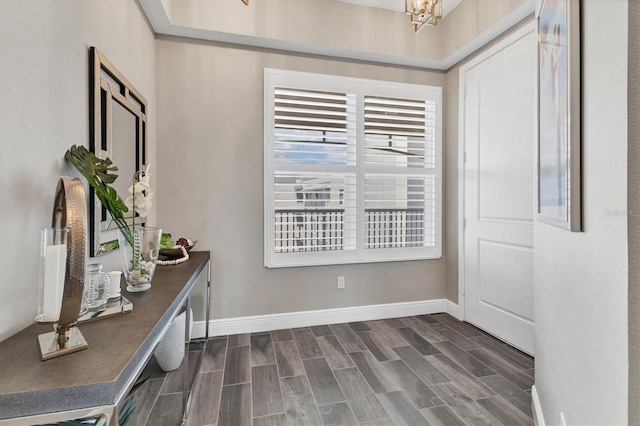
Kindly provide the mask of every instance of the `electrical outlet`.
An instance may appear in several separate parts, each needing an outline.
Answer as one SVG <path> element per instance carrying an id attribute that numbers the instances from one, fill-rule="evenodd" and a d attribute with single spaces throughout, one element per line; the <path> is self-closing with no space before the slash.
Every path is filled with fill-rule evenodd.
<path id="1" fill-rule="evenodd" d="M 339 276 L 338 279 L 338 289 L 345 289 L 345 277 L 341 276 Z"/>

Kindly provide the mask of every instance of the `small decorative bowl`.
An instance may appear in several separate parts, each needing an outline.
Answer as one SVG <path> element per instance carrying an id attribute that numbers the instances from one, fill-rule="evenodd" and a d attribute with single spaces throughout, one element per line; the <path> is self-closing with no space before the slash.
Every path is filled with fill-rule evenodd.
<path id="1" fill-rule="evenodd" d="M 181 258 L 183 255 L 182 251 L 178 246 L 173 248 L 161 248 L 159 251 L 159 255 L 165 258 L 160 260 L 174 259 Z M 187 240 L 189 244 L 185 248 L 188 252 L 196 245 L 197 241 Z"/>

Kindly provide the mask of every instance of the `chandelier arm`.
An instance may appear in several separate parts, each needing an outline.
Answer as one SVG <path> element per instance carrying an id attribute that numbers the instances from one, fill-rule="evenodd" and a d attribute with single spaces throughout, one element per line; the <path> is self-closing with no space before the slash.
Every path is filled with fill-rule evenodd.
<path id="1" fill-rule="evenodd" d="M 410 22 L 416 34 L 425 24 L 436 26 L 439 20 L 442 19 L 443 12 L 442 0 L 405 0 L 405 13 L 410 15 Z"/>

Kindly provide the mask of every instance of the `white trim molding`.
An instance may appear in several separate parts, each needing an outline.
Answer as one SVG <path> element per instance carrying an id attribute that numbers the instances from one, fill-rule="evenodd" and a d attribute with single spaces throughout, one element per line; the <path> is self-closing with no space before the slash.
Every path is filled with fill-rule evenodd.
<path id="1" fill-rule="evenodd" d="M 537 394 L 537 389 L 534 384 L 531 391 L 532 399 L 532 404 L 534 420 L 534 424 L 537 426 L 545 426 L 546 424 L 544 418 L 542 409 L 538 393 Z"/>
<path id="2" fill-rule="evenodd" d="M 459 309 L 457 304 L 451 301 L 447 300 L 445 300 L 445 305 L 446 313 L 447 313 L 457 319 L 459 319 L 460 313 Z"/>
<path id="3" fill-rule="evenodd" d="M 216 336 L 251 333 L 290 328 L 341 323 L 357 321 L 364 321 L 439 313 L 448 313 L 457 318 L 458 309 L 456 304 L 445 299 L 430 300 L 372 305 L 283 313 L 219 319 L 209 320 L 209 336 Z M 205 321 L 194 322 L 192 334 L 193 338 L 202 338 L 205 334 Z"/>
<path id="4" fill-rule="evenodd" d="M 260 48 L 337 58 L 437 70 L 447 70 L 491 41 L 516 24 L 535 12 L 535 0 L 528 0 L 490 27 L 485 30 L 476 37 L 442 60 L 386 54 L 362 50 L 350 49 L 277 39 L 267 38 L 243 34 L 202 29 L 189 26 L 183 26 L 172 23 L 171 14 L 165 7 L 163 0 L 138 0 L 154 31 L 158 34 L 227 43 Z"/>

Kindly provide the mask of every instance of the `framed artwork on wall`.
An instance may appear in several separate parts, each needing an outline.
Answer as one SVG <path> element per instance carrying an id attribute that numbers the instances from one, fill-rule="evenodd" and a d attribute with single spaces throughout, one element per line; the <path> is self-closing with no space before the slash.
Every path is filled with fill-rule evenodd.
<path id="1" fill-rule="evenodd" d="M 538 134 L 537 157 L 537 220 L 575 232 L 581 231 L 581 134 L 580 61 L 580 7 L 579 0 L 542 0 L 538 13 L 537 25 L 538 41 Z"/>

